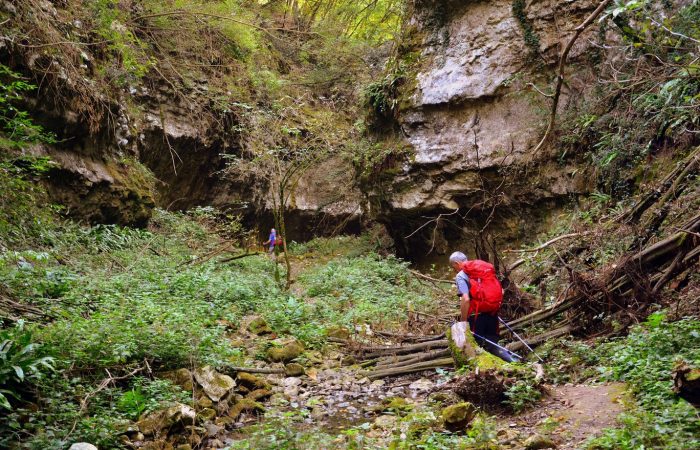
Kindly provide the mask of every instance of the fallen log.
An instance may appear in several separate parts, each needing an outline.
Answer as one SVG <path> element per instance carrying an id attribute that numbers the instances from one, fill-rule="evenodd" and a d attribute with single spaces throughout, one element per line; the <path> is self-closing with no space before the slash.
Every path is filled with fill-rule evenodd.
<path id="1" fill-rule="evenodd" d="M 446 336 L 444 333 L 437 335 L 420 335 L 404 334 L 382 331 L 376 331 L 375 334 L 389 338 L 393 338 L 402 341 L 425 342 L 433 340 L 437 340 L 442 339 Z"/>
<path id="2" fill-rule="evenodd" d="M 423 352 L 414 352 L 416 353 L 411 353 L 403 355 L 395 355 L 387 356 L 370 360 L 374 362 L 377 366 L 394 364 L 416 358 L 418 354 L 419 356 Z M 437 351 L 442 351 L 441 349 Z"/>
<path id="3" fill-rule="evenodd" d="M 629 292 L 626 288 L 632 281 L 626 272 L 627 268 L 643 270 L 651 268 L 664 270 L 665 263 L 674 260 L 677 256 L 679 250 L 685 246 L 696 231 L 700 229 L 700 213 L 688 221 L 682 230 L 640 251 L 621 264 L 605 285 L 607 291 L 623 295 Z M 507 324 L 516 331 L 531 325 L 547 320 L 580 304 L 585 300 L 597 301 L 603 297 L 602 291 L 592 299 L 578 293 L 573 294 L 556 305 L 537 311 L 512 321 Z M 682 261 L 686 262 L 689 258 L 695 258 L 698 245 L 695 241 L 691 241 L 692 249 Z M 666 283 L 671 275 L 666 275 Z M 650 277 L 652 281 L 659 278 Z M 680 268 L 686 264 L 678 264 Z M 673 268 L 671 274 L 677 270 Z"/>
<path id="4" fill-rule="evenodd" d="M 455 364 L 451 357 L 441 358 L 429 361 L 421 362 L 416 364 L 367 373 L 365 373 L 370 380 L 374 380 L 391 376 L 398 376 L 443 367 L 451 367 Z"/>
<path id="5" fill-rule="evenodd" d="M 371 347 L 361 350 L 361 354 L 364 358 L 369 359 L 383 356 L 394 355 L 402 355 L 413 352 L 435 348 L 442 348 L 447 347 L 447 340 L 435 340 L 437 341 L 432 341 L 404 346 L 375 347 Z"/>
<path id="6" fill-rule="evenodd" d="M 647 218 L 641 226 L 642 233 L 636 236 L 635 240 L 633 241 L 632 248 L 646 244 L 650 240 L 660 227 L 670 212 L 672 201 L 679 197 L 684 190 L 688 187 L 689 181 L 693 179 L 698 172 L 698 162 L 700 162 L 700 155 L 695 155 L 693 159 L 689 161 L 668 190 L 659 200 L 659 207 L 651 214 Z"/>
<path id="7" fill-rule="evenodd" d="M 516 331 L 543 321 L 553 317 L 575 306 L 583 301 L 583 296 L 577 295 L 564 300 L 558 304 L 552 306 L 532 313 L 510 322 L 508 324 L 512 329 Z"/>
<path id="8" fill-rule="evenodd" d="M 616 219 L 626 223 L 633 224 L 638 222 L 646 211 L 657 202 L 659 198 L 673 186 L 674 195 L 682 181 L 687 175 L 687 168 L 697 163 L 700 158 L 700 147 L 698 147 L 687 156 L 684 160 L 677 163 L 675 168 L 662 180 L 657 188 L 645 196 L 632 207 Z"/>
<path id="9" fill-rule="evenodd" d="M 522 253 L 537 252 L 559 241 L 588 234 L 589 233 L 570 233 L 572 234 L 567 234 L 559 236 L 548 241 L 534 248 L 527 249 L 513 250 L 512 249 L 504 250 L 504 253 Z"/>
<path id="10" fill-rule="evenodd" d="M 409 270 L 410 273 L 419 278 L 436 283 L 453 284 L 454 284 L 454 280 L 439 279 L 431 277 L 422 273 L 418 271 L 413 270 Z"/>
<path id="11" fill-rule="evenodd" d="M 450 350 L 448 349 L 438 351 L 434 352 L 429 352 L 419 356 L 389 364 L 388 363 L 382 364 L 378 364 L 375 366 L 375 370 L 382 370 L 401 367 L 408 366 L 425 361 L 429 361 L 448 356 L 450 356 Z"/>
<path id="12" fill-rule="evenodd" d="M 571 325 L 565 325 L 565 326 L 525 339 L 528 345 L 532 347 L 536 346 L 550 339 L 554 339 L 572 333 L 577 328 Z M 522 341 L 517 341 L 506 345 L 507 350 L 516 351 L 526 348 Z"/>

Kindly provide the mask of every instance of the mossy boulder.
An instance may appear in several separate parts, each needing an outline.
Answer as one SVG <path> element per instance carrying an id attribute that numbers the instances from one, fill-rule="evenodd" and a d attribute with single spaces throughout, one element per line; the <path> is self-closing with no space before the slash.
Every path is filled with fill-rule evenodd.
<path id="1" fill-rule="evenodd" d="M 458 403 L 462 401 L 461 397 L 454 392 L 450 390 L 445 390 L 431 393 L 428 397 L 428 401 L 431 403 L 438 403 L 444 405 L 449 405 Z"/>
<path id="2" fill-rule="evenodd" d="M 178 403 L 170 407 L 150 413 L 141 417 L 137 424 L 140 432 L 147 436 L 159 435 L 164 430 L 169 429 L 176 425 L 184 426 L 193 424 L 195 420 L 196 415 L 193 409 L 186 405 Z"/>
<path id="3" fill-rule="evenodd" d="M 301 364 L 295 363 L 290 363 L 285 365 L 285 375 L 288 377 L 297 377 L 301 376 L 305 374 L 305 370 L 303 366 Z"/>
<path id="4" fill-rule="evenodd" d="M 397 414 L 410 412 L 414 408 L 414 404 L 409 402 L 408 400 L 402 397 L 392 397 L 385 400 L 383 410 L 386 411 L 397 413 Z"/>
<path id="5" fill-rule="evenodd" d="M 262 378 L 249 373 L 243 372 L 239 372 L 237 375 L 237 381 L 239 385 L 244 387 L 251 391 L 258 389 L 270 389 L 270 385 L 266 380 Z"/>
<path id="6" fill-rule="evenodd" d="M 252 399 L 245 398 L 235 404 L 229 411 L 229 417 L 235 420 L 244 412 L 252 412 L 263 413 L 265 410 L 264 406 Z"/>
<path id="7" fill-rule="evenodd" d="M 538 434 L 534 434 L 526 439 L 523 445 L 526 450 L 530 450 L 551 449 L 556 448 L 556 444 L 549 437 Z"/>
<path id="8" fill-rule="evenodd" d="M 197 418 L 201 421 L 209 421 L 213 419 L 217 414 L 215 410 L 211 408 L 205 408 L 197 414 Z"/>
<path id="9" fill-rule="evenodd" d="M 256 401 L 257 401 L 268 398 L 272 395 L 272 391 L 268 389 L 257 389 L 252 391 L 244 398 Z"/>
<path id="10" fill-rule="evenodd" d="M 268 324 L 263 318 L 257 318 L 248 323 L 247 330 L 251 333 L 257 335 L 262 335 L 271 334 L 273 331 Z"/>
<path id="11" fill-rule="evenodd" d="M 202 395 L 197 401 L 197 405 L 198 407 L 203 409 L 207 408 L 211 408 L 213 406 L 213 402 L 206 395 Z"/>
<path id="12" fill-rule="evenodd" d="M 348 340 L 350 337 L 350 332 L 347 328 L 343 327 L 331 327 L 326 330 L 326 336 L 330 338 L 340 339 L 344 340 Z"/>
<path id="13" fill-rule="evenodd" d="M 282 362 L 286 363 L 292 361 L 303 353 L 304 349 L 303 345 L 299 341 L 294 341 L 287 344 L 282 347 L 271 347 L 267 352 L 267 359 L 271 362 Z"/>
<path id="14" fill-rule="evenodd" d="M 457 404 L 448 406 L 442 410 L 442 418 L 446 428 L 451 431 L 460 431 L 465 429 L 474 418 L 476 415 L 476 409 L 470 402 L 462 402 Z"/>

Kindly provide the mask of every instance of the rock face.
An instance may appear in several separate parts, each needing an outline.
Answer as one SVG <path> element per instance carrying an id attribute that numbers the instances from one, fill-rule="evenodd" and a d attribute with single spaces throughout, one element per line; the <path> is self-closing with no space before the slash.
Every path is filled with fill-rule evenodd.
<path id="1" fill-rule="evenodd" d="M 533 156 L 530 151 L 543 132 L 550 101 L 532 88 L 532 84 L 548 92 L 559 51 L 574 29 L 597 4 L 592 0 L 558 2 L 553 0 L 522 1 L 523 11 L 514 12 L 514 0 L 415 0 L 396 58 L 405 69 L 392 125 L 392 139 L 400 138 L 409 148 L 410 156 L 384 172 L 381 184 L 359 186 L 351 161 L 338 156 L 305 173 L 290 192 L 287 234 L 296 241 L 333 231 L 336 224 L 348 231 L 359 231 L 364 218 L 378 219 L 388 230 L 402 256 L 424 255 L 429 250 L 445 254 L 454 243 L 490 222 L 502 240 L 516 240 L 538 231 L 561 204 L 592 190 L 591 178 L 575 161 L 559 160 L 546 152 Z M 269 187 L 221 178 L 229 156 L 240 156 L 245 138 L 239 130 L 243 116 L 231 109 L 209 120 L 206 77 L 175 93 L 172 86 L 163 81 L 126 87 L 108 103 L 95 91 L 93 102 L 105 111 L 91 119 L 78 106 L 66 107 L 37 99 L 29 108 L 34 118 L 59 138 L 59 143 L 35 152 L 50 155 L 60 166 L 49 174 L 48 188 L 53 200 L 65 206 L 69 215 L 92 222 L 145 225 L 155 205 L 176 210 L 207 204 L 242 214 L 247 222 L 266 227 L 271 224 Z M 570 55 L 570 72 L 560 105 L 565 109 L 568 99 L 584 97 L 594 73 L 584 61 L 597 31 L 592 26 L 578 41 Z M 26 71 L 41 77 L 45 70 L 32 64 L 40 59 L 38 54 L 26 54 Z M 451 218 L 412 234 L 429 216 L 455 214 Z M 81 78 L 64 82 L 72 86 L 69 97 L 81 98 Z M 95 58 L 86 47 L 86 60 Z M 148 177 L 143 165 L 156 175 Z"/>
<path id="2" fill-rule="evenodd" d="M 572 34 L 568 30 L 573 30 L 596 4 L 592 1 L 564 2 L 545 0 L 524 3 L 524 14 L 516 14 L 511 0 L 477 1 L 424 0 L 415 2 L 412 18 L 398 56 L 411 67 L 403 83 L 396 122 L 413 153 L 390 183 L 371 193 L 376 214 L 388 227 L 403 253 L 419 253 L 428 248 L 418 241 L 430 238 L 430 248 L 446 253 L 449 241 L 463 236 L 465 229 L 480 229 L 487 218 L 495 222 L 494 228 L 508 240 L 518 239 L 546 221 L 547 214 L 540 211 L 554 209 L 569 197 L 588 192 L 593 188 L 585 172 L 576 170 L 575 162 L 557 162 L 545 153 L 534 155 L 529 152 L 537 143 L 546 125 L 549 101 L 531 87 L 530 82 L 548 90 L 559 50 Z M 425 221 L 425 213 L 453 213 L 452 225 L 438 224 L 438 234 L 430 226 L 407 243 L 405 237 Z M 576 70 L 565 96 L 584 95 L 589 74 L 584 67 Z M 591 44 L 585 33 L 574 47 L 570 59 L 574 65 Z M 533 33 L 524 36 L 523 23 L 532 26 Z"/>
<path id="3" fill-rule="evenodd" d="M 156 180 L 140 162 L 129 139 L 134 139 L 129 132 L 127 113 L 117 105 L 109 105 L 111 117 L 115 123 L 99 125 L 95 129 L 68 106 L 59 107 L 48 101 L 36 103 L 32 108 L 32 115 L 46 130 L 56 134 L 57 142 L 53 145 L 37 144 L 26 150 L 34 156 L 48 156 L 56 165 L 47 173 L 44 184 L 52 201 L 64 207 L 64 211 L 67 215 L 83 222 L 141 226 L 146 225 L 156 204 L 155 193 Z"/>
<path id="4" fill-rule="evenodd" d="M 556 62 L 559 47 L 570 35 L 557 32 L 556 26 L 564 30 L 572 30 L 596 4 L 592 1 L 574 2 L 538 1 L 525 6 L 526 17 L 517 18 L 511 0 L 490 1 L 419 1 L 413 21 L 423 39 L 421 43 L 421 63 L 415 76 L 415 88 L 400 118 L 402 129 L 415 150 L 415 166 L 439 165 L 446 174 L 495 167 L 527 155 L 527 150 L 538 140 L 544 117 L 538 115 L 538 108 L 548 108 L 546 99 L 520 83 L 519 76 L 534 81 L 543 81 L 547 79 L 538 75 L 538 67 Z M 540 44 L 537 56 L 532 56 L 522 29 L 521 20 L 529 21 Z M 573 59 L 588 47 L 585 36 L 571 54 Z M 513 154 L 504 160 L 514 150 Z"/>

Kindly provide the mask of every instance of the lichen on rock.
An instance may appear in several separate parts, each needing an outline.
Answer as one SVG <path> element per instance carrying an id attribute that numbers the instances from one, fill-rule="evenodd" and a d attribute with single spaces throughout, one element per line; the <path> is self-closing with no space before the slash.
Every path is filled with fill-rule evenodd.
<path id="1" fill-rule="evenodd" d="M 224 374 L 219 373 L 210 366 L 205 366 L 194 371 L 194 377 L 206 394 L 212 401 L 217 402 L 236 386 L 236 382 L 229 376 Z"/>

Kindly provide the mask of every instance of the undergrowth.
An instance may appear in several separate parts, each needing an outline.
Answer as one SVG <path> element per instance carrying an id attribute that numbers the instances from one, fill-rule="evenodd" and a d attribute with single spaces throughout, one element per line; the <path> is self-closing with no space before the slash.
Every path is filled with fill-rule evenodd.
<path id="1" fill-rule="evenodd" d="M 600 380 L 625 381 L 639 404 L 637 409 L 623 415 L 621 428 L 607 430 L 602 436 L 591 441 L 587 447 L 595 449 L 625 449 L 648 448 L 691 449 L 700 447 L 700 423 L 696 409 L 673 392 L 672 372 L 675 362 L 683 360 L 695 365 L 700 364 L 700 322 L 694 319 L 685 319 L 671 323 L 664 322 L 662 313 L 655 313 L 644 324 L 633 328 L 629 336 L 603 344 L 594 350 L 600 364 Z"/>
<path id="2" fill-rule="evenodd" d="M 677 361 L 684 361 L 697 367 L 700 363 L 700 322 L 692 318 L 683 319 L 676 322 L 666 322 L 664 313 L 654 313 L 644 323 L 632 328 L 628 336 L 593 345 L 575 341 L 564 341 L 538 349 L 538 353 L 548 359 L 548 375 L 555 383 L 580 382 L 587 380 L 626 382 L 634 401 L 618 419 L 621 426 L 605 430 L 599 437 L 589 439 L 585 446 L 590 449 L 639 449 L 643 448 L 694 449 L 700 445 L 700 422 L 695 408 L 673 392 L 672 370 Z"/>
<path id="3" fill-rule="evenodd" d="M 0 289 L 3 295 L 32 310 L 25 325 L 29 338 L 15 339 L 21 345 L 42 350 L 0 370 L 14 378 L 0 377 L 0 392 L 7 393 L 9 413 L 0 422 L 1 446 L 22 441 L 25 448 L 61 448 L 80 439 L 107 448 L 119 447 L 119 430 L 143 413 L 173 401 L 189 402 L 189 395 L 143 371 L 144 367 L 157 371 L 208 364 L 221 369 L 242 365 L 252 355 L 234 338 L 245 316 L 256 315 L 264 317 L 278 336 L 295 336 L 308 348 L 323 348 L 327 328 L 365 323 L 383 328 L 404 320 L 408 307 L 427 307 L 426 293 L 409 275 L 406 264 L 394 258 L 383 258 L 372 253 L 371 241 L 367 236 L 325 239 L 294 245 L 294 261 L 302 270 L 298 277 L 299 290 L 286 293 L 274 279 L 274 261 L 267 256 L 251 256 L 226 263 L 206 257 L 220 245 L 217 232 L 211 230 L 212 212 L 172 213 L 157 210 L 148 229 L 100 225 L 86 228 L 53 216 L 30 234 L 24 227 L 16 232 L 26 239 L 5 241 L 9 247 L 0 251 Z M 142 378 L 127 377 L 124 381 L 90 394 L 105 375 L 123 376 L 139 368 Z M 29 215 L 36 206 L 30 196 L 21 215 Z M 12 323 L 14 313 L 2 307 L 3 323 Z M 22 368 L 27 376 L 21 377 L 15 366 Z M 82 407 L 81 399 L 90 398 Z"/>

